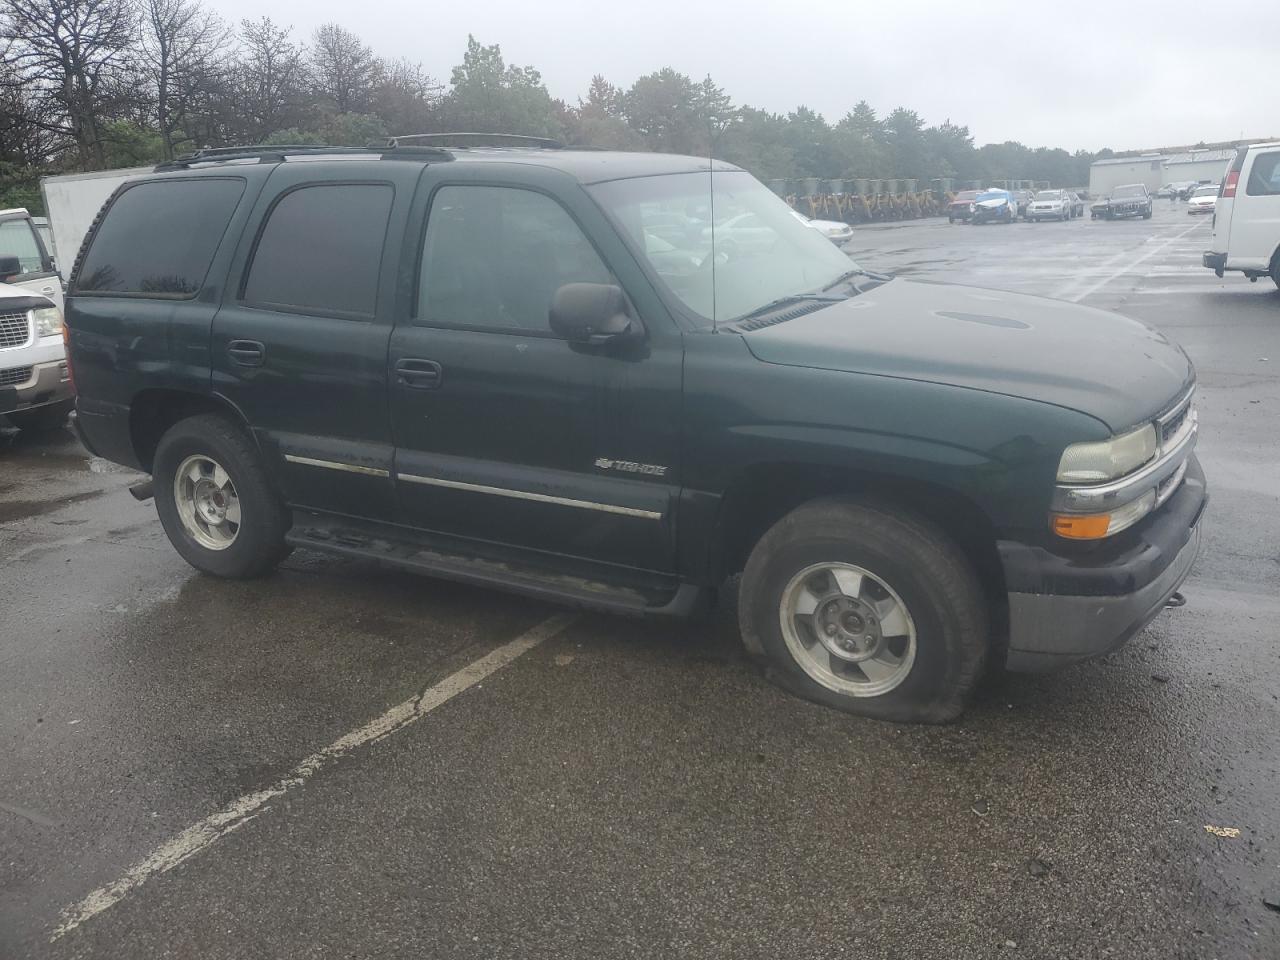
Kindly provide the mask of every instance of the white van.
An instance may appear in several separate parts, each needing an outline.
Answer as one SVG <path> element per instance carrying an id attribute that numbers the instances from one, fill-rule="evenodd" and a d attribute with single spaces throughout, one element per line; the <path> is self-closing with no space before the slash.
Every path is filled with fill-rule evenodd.
<path id="1" fill-rule="evenodd" d="M 1268 275 L 1280 286 L 1280 141 L 1253 144 L 1240 148 L 1231 164 L 1221 187 L 1215 209 L 1210 250 L 1203 254 L 1203 266 L 1213 269 L 1220 278 L 1226 270 L 1241 271 L 1253 281 Z"/>

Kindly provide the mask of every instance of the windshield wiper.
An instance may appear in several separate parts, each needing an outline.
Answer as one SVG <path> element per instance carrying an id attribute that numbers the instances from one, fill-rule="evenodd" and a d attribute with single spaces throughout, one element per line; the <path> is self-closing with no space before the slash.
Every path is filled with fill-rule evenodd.
<path id="1" fill-rule="evenodd" d="M 831 296 L 818 293 L 800 293 L 779 297 L 735 318 L 731 322 L 737 322 L 754 318 L 791 303 L 811 301 L 837 303 L 849 298 L 842 296 Z"/>
<path id="2" fill-rule="evenodd" d="M 890 275 L 882 274 L 866 270 L 859 267 L 845 272 L 823 287 L 823 291 L 829 290 L 838 285 L 853 279 L 858 276 L 864 276 L 872 280 L 879 282 L 885 282 L 893 278 Z M 855 283 L 854 287 L 860 292 L 863 292 Z"/>

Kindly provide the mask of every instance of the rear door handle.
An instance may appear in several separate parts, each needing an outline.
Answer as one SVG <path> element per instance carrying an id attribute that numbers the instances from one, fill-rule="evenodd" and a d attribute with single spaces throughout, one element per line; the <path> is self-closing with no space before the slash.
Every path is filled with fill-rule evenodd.
<path id="1" fill-rule="evenodd" d="M 248 340 L 233 340 L 228 343 L 227 353 L 232 362 L 240 366 L 253 367 L 262 366 L 265 359 L 265 346 L 260 342 Z"/>
<path id="2" fill-rule="evenodd" d="M 443 378 L 443 372 L 440 364 L 431 360 L 412 358 L 405 358 L 396 362 L 395 369 L 397 383 L 409 389 L 427 390 L 440 388 Z"/>

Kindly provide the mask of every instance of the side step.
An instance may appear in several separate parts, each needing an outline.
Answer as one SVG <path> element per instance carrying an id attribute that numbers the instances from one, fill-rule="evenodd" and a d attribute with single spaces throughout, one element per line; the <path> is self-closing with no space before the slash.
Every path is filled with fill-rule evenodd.
<path id="1" fill-rule="evenodd" d="M 631 616 L 688 616 L 697 608 L 702 592 L 700 587 L 672 580 L 670 587 L 644 589 L 597 581 L 527 565 L 457 553 L 438 545 L 415 542 L 397 530 L 341 518 L 295 513 L 294 525 L 285 538 L 290 545 L 349 557 L 370 560 L 448 580 L 482 586 L 584 608 Z"/>

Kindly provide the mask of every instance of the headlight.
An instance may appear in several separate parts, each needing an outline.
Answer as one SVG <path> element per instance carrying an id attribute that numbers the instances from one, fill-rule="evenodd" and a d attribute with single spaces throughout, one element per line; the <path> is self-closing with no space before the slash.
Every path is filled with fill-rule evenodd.
<path id="1" fill-rule="evenodd" d="M 1074 444 L 1067 447 L 1061 458 L 1057 476 L 1058 482 L 1076 484 L 1101 483 L 1126 475 L 1152 459 L 1157 451 L 1157 436 L 1154 424 L 1149 424 L 1125 434 L 1106 441 Z"/>
<path id="2" fill-rule="evenodd" d="M 63 318 L 57 307 L 52 306 L 48 307 L 37 308 L 32 311 L 35 324 L 36 334 L 39 337 L 60 336 L 63 325 Z"/>

